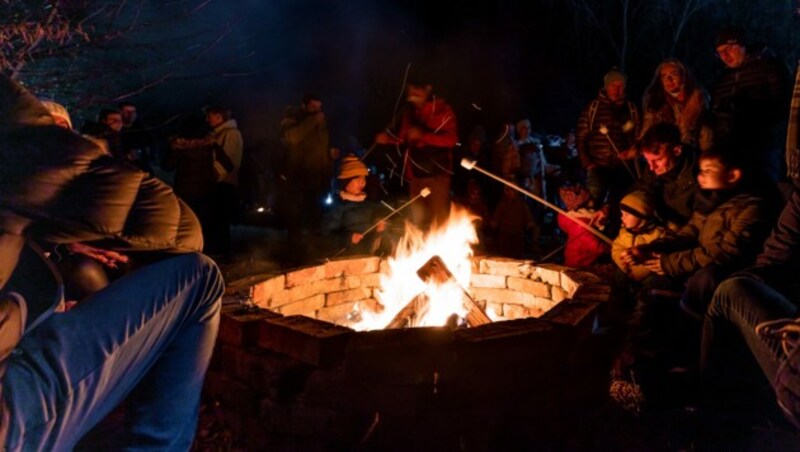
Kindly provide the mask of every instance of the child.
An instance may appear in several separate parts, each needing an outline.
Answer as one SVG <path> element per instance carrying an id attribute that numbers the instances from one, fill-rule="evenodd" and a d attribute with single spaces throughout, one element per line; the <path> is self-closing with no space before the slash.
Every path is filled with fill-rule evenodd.
<path id="1" fill-rule="evenodd" d="M 633 247 L 647 244 L 665 236 L 666 229 L 655 224 L 654 209 L 653 202 L 645 192 L 639 191 L 634 191 L 625 196 L 620 203 L 621 218 L 622 228 L 613 243 L 611 252 L 612 258 L 617 265 L 625 274 L 630 279 L 638 282 L 643 280 L 653 272 L 643 264 L 623 262 L 621 256 L 623 252 Z"/>
<path id="2" fill-rule="evenodd" d="M 342 159 L 337 178 L 341 188 L 338 194 L 338 199 L 334 206 L 324 215 L 322 223 L 322 236 L 335 241 L 337 249 L 343 250 L 340 255 L 372 254 L 377 251 L 381 243 L 381 234 L 385 229 L 385 224 L 382 222 L 365 236 L 362 233 L 374 225 L 377 215 L 377 205 L 373 202 L 367 200 L 366 188 L 368 171 L 367 167 L 356 156 L 347 156 Z"/>
<path id="3" fill-rule="evenodd" d="M 563 214 L 558 214 L 558 225 L 567 237 L 564 252 L 564 265 L 573 268 L 587 268 L 593 265 L 600 257 L 608 252 L 607 244 Z M 571 217 L 588 224 L 597 212 L 592 206 L 590 194 L 586 186 L 580 183 L 574 183 L 564 182 L 559 189 L 559 194 L 565 206 Z"/>
<path id="4" fill-rule="evenodd" d="M 631 357 L 623 359 L 641 369 L 647 369 L 652 387 L 656 388 L 668 369 L 680 369 L 684 371 L 698 360 L 700 323 L 717 285 L 730 274 L 753 261 L 769 231 L 771 223 L 764 199 L 749 192 L 743 177 L 743 167 L 730 152 L 711 149 L 699 155 L 698 192 L 695 199 L 695 209 L 688 223 L 675 233 L 622 252 L 620 258 L 622 265 L 642 264 L 654 273 L 645 280 L 629 325 L 630 329 L 627 347 Z M 677 289 L 682 296 L 671 295 Z"/>
<path id="5" fill-rule="evenodd" d="M 496 233 L 496 250 L 499 255 L 514 258 L 522 258 L 525 250 L 525 233 L 537 226 L 526 203 L 513 188 L 505 186 L 504 194 L 494 212 L 491 223 L 492 228 Z"/>
<path id="6" fill-rule="evenodd" d="M 677 283 L 687 281 L 683 307 L 700 319 L 704 313 L 718 282 L 734 271 L 752 263 L 771 227 L 770 210 L 765 200 L 751 191 L 744 179 L 744 168 L 732 152 L 723 152 L 717 148 L 701 153 L 699 159 L 698 186 L 700 190 L 695 199 L 695 207 L 688 223 L 672 235 L 622 253 L 621 260 L 624 264 L 642 263 L 656 274 Z"/>

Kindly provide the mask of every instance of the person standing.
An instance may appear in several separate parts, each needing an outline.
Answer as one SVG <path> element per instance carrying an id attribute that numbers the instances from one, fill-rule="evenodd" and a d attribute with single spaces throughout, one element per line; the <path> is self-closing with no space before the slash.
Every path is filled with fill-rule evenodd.
<path id="1" fill-rule="evenodd" d="M 715 43 L 716 52 L 726 69 L 715 86 L 712 105 L 715 120 L 714 141 L 728 140 L 739 148 L 748 164 L 773 181 L 778 181 L 781 176 L 781 147 L 791 92 L 789 70 L 765 45 L 750 45 L 746 38 L 744 28 L 731 26 L 720 30 Z"/>
<path id="2" fill-rule="evenodd" d="M 627 76 L 615 67 L 604 75 L 604 86 L 600 91 L 596 99 L 589 103 L 579 117 L 576 129 L 577 147 L 581 164 L 587 171 L 587 187 L 596 206 L 609 203 L 611 215 L 607 230 L 613 236 L 619 223 L 618 212 L 618 202 L 627 192 L 635 178 L 633 166 L 620 158 L 619 153 L 626 151 L 634 144 L 640 124 L 639 110 L 634 103 L 626 99 L 626 90 Z"/>
<path id="3" fill-rule="evenodd" d="M 313 94 L 304 95 L 301 106 L 290 106 L 286 108 L 280 124 L 281 140 L 287 151 L 285 174 L 287 187 L 284 193 L 290 249 L 298 255 L 291 257 L 298 263 L 305 259 L 307 244 L 303 237 L 318 230 L 321 222 L 324 201 L 330 192 L 333 173 L 333 160 L 329 142 L 329 132 L 321 98 Z"/>
<path id="4" fill-rule="evenodd" d="M 211 137 L 217 146 L 228 158 L 224 159 L 215 159 L 213 165 L 217 182 L 214 188 L 212 205 L 216 214 L 211 217 L 215 220 L 208 224 L 208 231 L 206 235 L 209 239 L 205 250 L 210 254 L 225 257 L 231 252 L 231 239 L 230 228 L 231 224 L 238 213 L 239 199 L 238 193 L 239 175 L 243 154 L 243 139 L 236 122 L 232 117 L 230 110 L 219 106 L 207 106 L 204 110 L 208 125 L 212 128 Z M 227 159 L 229 167 L 224 166 Z"/>
<path id="5" fill-rule="evenodd" d="M 433 86 L 418 75 L 416 79 L 410 79 L 406 86 L 406 99 L 409 105 L 403 114 L 400 130 L 396 137 L 384 132 L 377 135 L 376 140 L 377 144 L 402 144 L 407 148 L 404 158 L 406 175 L 409 179 L 409 197 L 416 197 L 425 187 L 430 188 L 431 194 L 420 199 L 411 206 L 411 218 L 416 225 L 424 229 L 434 224 L 443 224 L 449 215 L 451 178 L 453 174 L 452 163 L 452 152 L 458 140 L 458 132 L 456 116 L 449 104 L 433 94 Z"/>

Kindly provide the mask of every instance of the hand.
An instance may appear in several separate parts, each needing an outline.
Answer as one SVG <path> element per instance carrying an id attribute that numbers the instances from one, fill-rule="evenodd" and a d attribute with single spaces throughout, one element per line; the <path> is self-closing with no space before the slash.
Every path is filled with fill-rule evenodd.
<path id="1" fill-rule="evenodd" d="M 409 127 L 406 134 L 406 138 L 408 142 L 414 143 L 420 141 L 424 138 L 424 133 L 422 129 L 418 127 Z"/>
<path id="2" fill-rule="evenodd" d="M 637 156 L 637 151 L 635 147 L 632 147 L 624 151 L 620 152 L 619 157 L 622 160 L 632 160 L 636 158 Z"/>
<path id="3" fill-rule="evenodd" d="M 363 235 L 359 233 L 353 233 L 351 237 L 351 243 L 353 244 L 357 244 L 363 239 Z"/>
<path id="4" fill-rule="evenodd" d="M 386 227 L 386 222 L 384 221 L 380 221 L 377 226 L 376 229 L 376 231 L 380 233 L 385 231 Z"/>
<path id="5" fill-rule="evenodd" d="M 601 228 L 601 227 L 605 226 L 608 216 L 608 212 L 609 208 L 608 205 L 604 205 L 601 209 L 598 210 L 590 220 L 589 223 L 590 226 Z"/>
<path id="6" fill-rule="evenodd" d="M 647 260 L 644 262 L 644 266 L 653 272 L 659 275 L 665 275 L 660 258 L 662 256 L 659 254 L 654 254 L 652 259 Z"/>
<path id="7" fill-rule="evenodd" d="M 128 263 L 129 260 L 127 256 L 113 251 L 102 249 L 81 243 L 72 243 L 67 245 L 67 247 L 71 252 L 85 255 L 93 259 L 94 259 L 108 267 L 116 269 L 119 263 Z"/>
<path id="8" fill-rule="evenodd" d="M 384 132 L 378 133 L 375 138 L 375 142 L 382 145 L 389 144 L 396 144 L 401 142 L 402 141 L 395 138 L 394 138 L 387 133 Z"/>

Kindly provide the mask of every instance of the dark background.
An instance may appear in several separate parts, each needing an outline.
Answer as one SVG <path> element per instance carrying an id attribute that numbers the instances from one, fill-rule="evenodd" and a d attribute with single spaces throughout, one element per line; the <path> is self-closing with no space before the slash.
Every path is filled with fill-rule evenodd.
<path id="1" fill-rule="evenodd" d="M 125 32 L 94 49 L 98 40 L 74 50 L 69 68 L 77 73 L 68 93 L 64 75 L 53 84 L 38 83 L 39 71 L 48 64 L 46 57 L 30 63 L 18 77 L 41 95 L 58 99 L 69 106 L 79 124 L 122 97 L 138 104 L 141 117 L 162 134 L 170 134 L 180 115 L 196 113 L 207 103 L 221 103 L 232 108 L 245 138 L 247 167 L 253 182 L 245 190 L 263 191 L 260 180 L 277 176 L 283 151 L 278 140 L 278 125 L 285 106 L 298 103 L 305 92 L 315 92 L 323 98 L 334 147 L 354 136 L 365 148 L 392 117 L 408 63 L 413 71 L 423 70 L 433 78 L 435 91 L 455 107 L 462 139 L 477 125 L 484 125 L 490 138 L 498 134 L 502 124 L 529 116 L 537 133 L 563 134 L 573 126 L 582 108 L 598 93 L 604 72 L 617 65 L 629 73 L 629 98 L 638 103 L 659 61 L 672 55 L 684 61 L 708 90 L 723 67 L 714 54 L 714 36 L 721 26 L 732 23 L 747 26 L 753 41 L 766 42 L 793 70 L 800 53 L 800 33 L 795 0 L 538 0 L 526 2 L 499 0 L 488 2 L 369 0 L 241 0 L 204 2 L 180 1 L 155 2 L 145 10 L 123 9 L 112 22 L 98 25 L 96 32 L 112 30 L 129 19 L 152 24 Z M 88 15 L 93 3 L 86 0 L 81 14 Z M 190 14 L 176 13 L 203 4 Z M 91 90 L 93 97 L 77 99 Z"/>

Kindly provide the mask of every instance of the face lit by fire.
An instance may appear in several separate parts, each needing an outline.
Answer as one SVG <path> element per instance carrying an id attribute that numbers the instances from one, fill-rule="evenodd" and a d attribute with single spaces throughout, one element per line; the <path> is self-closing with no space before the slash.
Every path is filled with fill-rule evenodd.
<path id="1" fill-rule="evenodd" d="M 671 146 L 668 144 L 659 144 L 654 148 L 644 148 L 642 154 L 647 162 L 650 170 L 657 176 L 665 174 L 675 167 L 678 157 L 682 151 L 680 146 Z"/>
<path id="2" fill-rule="evenodd" d="M 734 168 L 728 168 L 717 158 L 701 158 L 699 165 L 699 172 L 697 178 L 699 188 L 706 190 L 723 190 L 733 188 L 741 177 L 741 170 Z"/>
<path id="3" fill-rule="evenodd" d="M 619 80 L 615 80 L 610 83 L 606 86 L 606 93 L 609 100 L 616 102 L 624 98 L 625 94 L 625 83 Z"/>
<path id="4" fill-rule="evenodd" d="M 417 108 L 421 108 L 427 101 L 431 93 L 432 89 L 432 85 L 419 85 L 407 84 L 407 95 L 406 100 Z"/>
<path id="5" fill-rule="evenodd" d="M 629 231 L 638 229 L 642 227 L 646 224 L 646 220 L 643 219 L 626 211 L 627 210 L 621 210 L 621 222 L 624 227 Z"/>
<path id="6" fill-rule="evenodd" d="M 321 100 L 312 99 L 304 105 L 304 107 L 307 113 L 312 114 L 322 112 L 322 107 L 323 105 Z"/>
<path id="7" fill-rule="evenodd" d="M 733 69 L 739 67 L 744 62 L 746 55 L 746 49 L 744 46 L 737 44 L 725 44 L 716 48 L 717 54 L 721 61 L 729 68 Z"/>
<path id="8" fill-rule="evenodd" d="M 344 189 L 345 192 L 356 195 L 361 194 L 364 190 L 366 186 L 366 176 L 357 176 L 350 179 L 345 186 Z"/>
<path id="9" fill-rule="evenodd" d="M 122 130 L 123 124 L 123 120 L 121 114 L 117 112 L 107 114 L 103 120 L 103 123 L 116 133 Z"/>
<path id="10" fill-rule="evenodd" d="M 659 73 L 659 75 L 664 91 L 673 96 L 677 97 L 683 89 L 684 81 L 683 73 L 680 67 L 672 63 L 668 63 L 661 66 Z"/>

